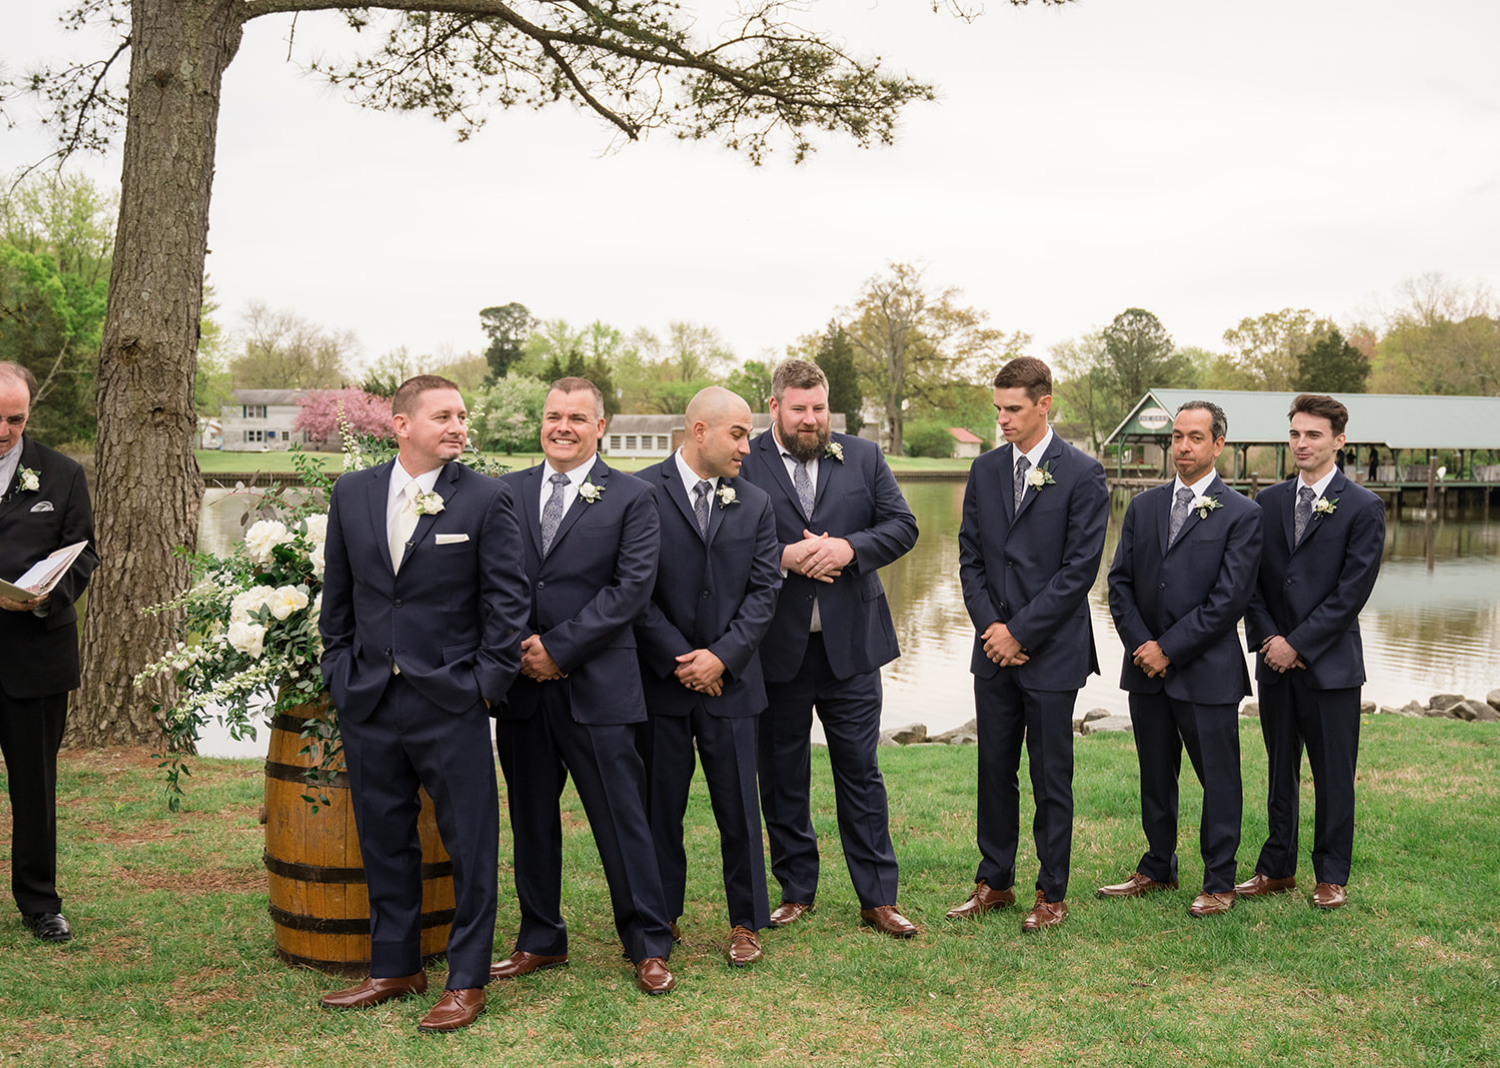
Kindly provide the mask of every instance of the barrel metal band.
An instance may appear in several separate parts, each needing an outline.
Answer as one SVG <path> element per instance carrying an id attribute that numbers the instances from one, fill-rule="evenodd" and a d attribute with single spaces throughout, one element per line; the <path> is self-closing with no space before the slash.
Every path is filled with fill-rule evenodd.
<path id="1" fill-rule="evenodd" d="M 296 734 L 300 736 L 308 723 L 314 721 L 314 717 L 304 717 L 283 713 L 278 713 L 271 718 L 270 723 L 272 728 Z"/>
<path id="2" fill-rule="evenodd" d="M 307 780 L 307 773 L 312 769 L 266 760 L 265 773 L 269 777 L 306 786 L 319 787 L 326 785 L 336 789 L 349 789 L 349 780 L 347 772 L 339 772 L 334 774 L 330 783 L 312 783 Z"/>
<path id="3" fill-rule="evenodd" d="M 362 884 L 366 882 L 365 871 L 362 867 L 336 867 L 308 864 L 282 860 L 273 856 L 268 852 L 263 852 L 263 863 L 268 872 L 281 877 L 311 883 L 338 884 Z M 453 864 L 451 860 L 422 864 L 422 878 L 426 880 L 451 877 L 453 873 Z"/>
<path id="4" fill-rule="evenodd" d="M 326 935 L 368 935 L 370 928 L 369 917 L 339 918 L 325 918 L 289 912 L 269 904 L 268 911 L 274 923 L 286 929 Z M 422 928 L 429 928 L 451 924 L 456 914 L 456 909 L 445 909 L 422 913 Z"/>

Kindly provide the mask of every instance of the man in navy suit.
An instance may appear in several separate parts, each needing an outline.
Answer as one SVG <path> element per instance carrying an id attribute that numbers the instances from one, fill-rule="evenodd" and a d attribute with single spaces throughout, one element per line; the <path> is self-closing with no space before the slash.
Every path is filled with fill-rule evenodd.
<path id="1" fill-rule="evenodd" d="M 827 737 L 842 844 L 864 923 L 894 937 L 909 938 L 918 931 L 896 908 L 898 869 L 889 831 L 887 796 L 877 760 L 881 705 L 880 667 L 900 654 L 878 569 L 910 551 L 918 536 L 917 524 L 878 446 L 861 438 L 831 434 L 827 378 L 816 364 L 794 359 L 783 361 L 773 373 L 772 429 L 757 438 L 743 464 L 743 478 L 767 492 L 772 498 L 784 583 L 772 625 L 760 649 L 769 705 L 759 724 L 759 779 L 773 872 L 781 886 L 781 901 L 770 917 L 771 928 L 793 924 L 814 908 L 819 869 L 817 839 L 810 813 L 810 728 L 815 706 Z"/>
<path id="2" fill-rule="evenodd" d="M 1019 824 L 1018 770 L 1024 734 L 1036 810 L 1032 831 L 1040 863 L 1034 907 L 1022 923 L 1025 932 L 1055 926 L 1065 920 L 1072 833 L 1072 714 L 1077 691 L 1098 667 L 1086 597 L 1098 574 L 1108 516 L 1108 492 L 1101 464 L 1056 437 L 1048 425 L 1052 391 L 1050 369 L 1040 360 L 1020 356 L 1003 366 L 994 380 L 994 401 L 1006 445 L 980 456 L 972 466 L 966 490 L 960 534 L 960 579 L 966 607 L 976 630 L 972 660 L 979 741 L 977 841 L 982 856 L 970 898 L 947 913 L 949 919 L 971 918 L 1013 903 Z"/>
<path id="3" fill-rule="evenodd" d="M 0 363 L 0 578 L 13 581 L 55 551 L 84 540 L 88 545 L 47 595 L 16 599 L 0 596 L 0 748 L 4 754 L 12 816 L 11 880 L 13 895 L 25 925 L 41 941 L 62 942 L 73 937 L 56 888 L 56 758 L 65 729 L 69 692 L 80 685 L 76 604 L 99 560 L 94 550 L 91 505 L 84 473 L 76 462 L 24 435 L 37 382 L 28 369 L 8 361 Z"/>
<path id="4" fill-rule="evenodd" d="M 1263 511 L 1264 536 L 1257 586 L 1246 616 L 1246 640 L 1256 656 L 1261 728 L 1268 755 L 1268 835 L 1251 879 L 1235 888 L 1240 896 L 1258 896 L 1293 890 L 1297 860 L 1301 753 L 1305 744 L 1314 782 L 1315 812 L 1312 861 L 1317 884 L 1311 899 L 1315 908 L 1332 909 L 1345 905 L 1354 831 L 1354 788 L 1359 728 L 1360 688 L 1365 678 L 1358 615 L 1373 589 L 1385 546 L 1384 506 L 1377 496 L 1347 479 L 1335 462 L 1336 451 L 1344 445 L 1348 413 L 1344 405 L 1329 396 L 1301 394 L 1290 409 L 1290 445 L 1299 476 L 1263 490 L 1256 499 Z"/>
<path id="5" fill-rule="evenodd" d="M 649 719 L 636 736 L 646 765 L 651 826 L 669 912 L 674 921 L 683 913 L 687 872 L 682 826 L 697 752 L 701 759 L 719 832 L 730 929 L 726 955 L 731 966 L 744 967 L 762 959 L 758 931 L 767 925 L 769 914 L 756 779 L 756 724 L 767 703 L 758 647 L 772 620 L 781 583 L 774 517 L 769 495 L 737 477 L 752 434 L 751 410 L 742 398 L 722 387 L 709 387 L 695 396 L 686 409 L 684 445 L 671 458 L 640 473 L 640 477 L 655 488 L 661 523 L 661 561 L 652 600 L 636 628 Z"/>
<path id="6" fill-rule="evenodd" d="M 525 525 L 524 566 L 532 588 L 530 619 L 523 644 L 521 673 L 498 715 L 496 741 L 507 787 L 514 844 L 514 876 L 522 919 L 513 955 L 490 969 L 493 978 L 510 979 L 567 962 L 567 929 L 561 913 L 562 842 L 559 797 L 570 773 L 592 829 L 609 889 L 618 933 L 628 958 L 635 963 L 637 987 L 647 994 L 666 994 L 676 983 L 666 965 L 673 939 L 645 805 L 645 773 L 634 735 L 647 716 L 633 626 L 650 602 L 658 566 L 660 521 L 652 487 L 632 475 L 611 470 L 596 454 L 605 423 L 602 393 L 586 379 L 568 377 L 554 382 L 545 400 L 541 432 L 544 463 L 502 478 L 516 492 Z"/>
<path id="7" fill-rule="evenodd" d="M 520 565 L 521 540 L 515 507 L 507 487 L 456 462 L 466 444 L 466 411 L 458 388 L 448 379 L 423 374 L 404 383 L 392 398 L 392 423 L 398 445 L 396 460 L 339 478 L 330 504 L 320 627 L 325 647 L 321 667 L 339 718 L 371 908 L 371 978 L 321 999 L 330 1008 L 362 1008 L 427 989 L 420 956 L 422 878 L 418 820 L 420 787 L 431 796 L 443 844 L 453 863 L 456 907 L 447 950 L 448 989 L 418 1026 L 421 1031 L 453 1031 L 470 1025 L 484 1009 L 497 899 L 498 793 L 490 748 L 488 705 L 502 699 L 517 674 L 528 605 L 527 581 Z"/>
<path id="8" fill-rule="evenodd" d="M 1235 902 L 1236 854 L 1241 832 L 1242 798 L 1237 705 L 1252 690 L 1235 627 L 1249 603 L 1260 562 L 1261 509 L 1223 483 L 1214 468 L 1227 436 L 1227 417 L 1216 404 L 1189 400 L 1177 413 L 1171 438 L 1177 477 L 1132 499 L 1126 512 L 1108 581 L 1110 609 L 1125 649 L 1120 686 L 1127 691 L 1140 772 L 1143 829 L 1149 846 L 1129 880 L 1099 889 L 1100 898 L 1134 897 L 1178 886 L 1178 779 L 1184 746 L 1204 791 L 1199 843 L 1205 867 L 1202 888 L 1188 910 L 1197 918 L 1227 913 Z"/>

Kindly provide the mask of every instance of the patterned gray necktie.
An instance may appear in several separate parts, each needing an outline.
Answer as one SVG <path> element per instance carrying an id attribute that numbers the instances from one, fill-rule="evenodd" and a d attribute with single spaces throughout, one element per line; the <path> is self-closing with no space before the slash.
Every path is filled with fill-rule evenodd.
<path id="1" fill-rule="evenodd" d="M 711 482 L 701 479 L 695 486 L 695 493 L 694 512 L 701 534 L 706 537 L 709 521 L 709 498 L 713 488 Z"/>
<path id="2" fill-rule="evenodd" d="M 795 469 L 793 482 L 804 514 L 810 521 L 815 501 L 815 493 L 813 484 L 809 474 L 806 462 L 798 462 Z"/>
<path id="3" fill-rule="evenodd" d="M 1294 513 L 1294 545 L 1300 545 L 1309 523 L 1313 512 L 1314 493 L 1311 487 L 1301 485 L 1298 492 L 1298 501 Z"/>
<path id="4" fill-rule="evenodd" d="M 561 522 L 563 515 L 564 490 L 569 480 L 567 475 L 562 473 L 554 473 L 550 479 L 553 489 L 543 509 L 541 521 L 542 549 L 542 557 L 545 558 L 548 554 Z"/>
<path id="5" fill-rule="evenodd" d="M 1014 466 L 1014 509 L 1019 510 L 1027 485 L 1027 474 L 1031 464 L 1028 458 L 1023 454 L 1016 458 Z"/>
<path id="6" fill-rule="evenodd" d="M 1193 497 L 1193 492 L 1190 488 L 1184 487 L 1177 491 L 1173 505 L 1170 511 L 1168 541 L 1169 549 L 1175 542 L 1187 519 Z"/>

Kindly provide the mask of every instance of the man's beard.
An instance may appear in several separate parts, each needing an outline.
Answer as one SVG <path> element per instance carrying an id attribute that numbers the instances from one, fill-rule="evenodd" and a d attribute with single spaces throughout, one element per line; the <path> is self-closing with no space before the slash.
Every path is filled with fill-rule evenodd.
<path id="1" fill-rule="evenodd" d="M 782 446 L 799 462 L 807 463 L 822 456 L 831 439 L 831 427 L 819 426 L 816 432 L 816 441 L 811 443 L 794 429 L 783 424 L 778 427 Z"/>

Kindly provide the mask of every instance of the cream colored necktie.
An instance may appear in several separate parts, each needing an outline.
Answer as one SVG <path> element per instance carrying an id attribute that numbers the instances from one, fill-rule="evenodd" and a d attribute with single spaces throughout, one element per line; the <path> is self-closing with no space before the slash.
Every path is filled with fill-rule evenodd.
<path id="1" fill-rule="evenodd" d="M 404 498 L 398 509 L 391 529 L 389 545 L 393 570 L 399 572 L 407 544 L 419 520 L 415 506 L 415 498 L 421 489 L 416 481 L 409 481 L 403 489 Z"/>

